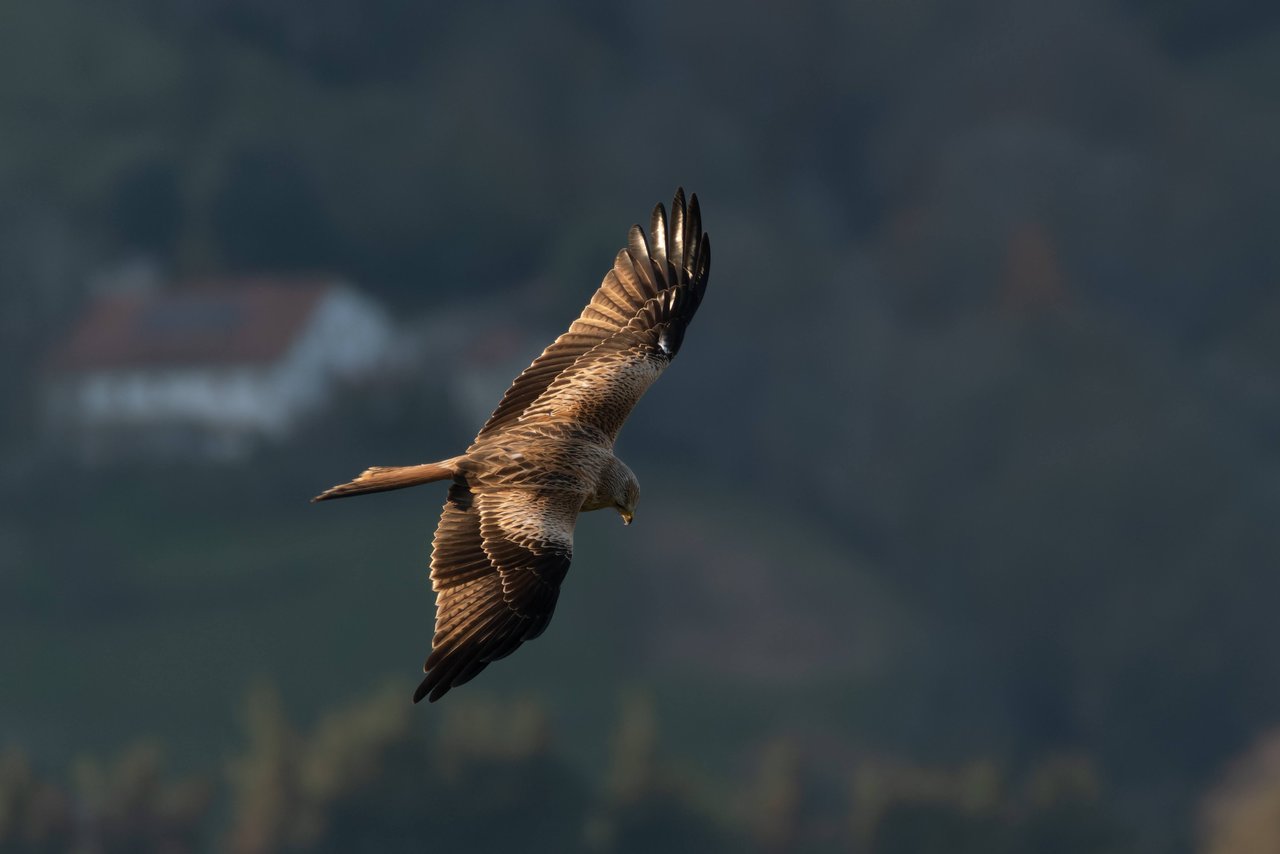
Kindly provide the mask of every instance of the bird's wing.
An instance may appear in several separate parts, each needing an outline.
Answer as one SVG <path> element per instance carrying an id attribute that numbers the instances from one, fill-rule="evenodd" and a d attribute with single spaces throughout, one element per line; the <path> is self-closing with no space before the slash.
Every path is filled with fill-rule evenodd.
<path id="1" fill-rule="evenodd" d="M 476 438 L 498 431 L 516 421 L 552 384 L 556 379 L 582 357 L 626 328 L 652 301 L 677 288 L 693 288 L 696 281 L 701 278 L 698 294 L 699 300 L 709 258 L 707 242 L 702 232 L 700 211 L 696 194 L 686 204 L 683 189 L 677 189 L 669 221 L 660 203 L 652 214 L 649 242 L 638 224 L 630 229 L 627 245 L 617 255 L 612 268 L 578 319 L 523 372 L 516 378 Z"/>
<path id="2" fill-rule="evenodd" d="M 491 662 L 510 654 L 523 643 L 540 635 L 548 625 L 572 557 L 573 529 L 583 496 L 568 492 L 522 488 L 480 489 L 473 493 L 463 482 L 454 481 L 432 546 L 431 577 L 437 594 L 435 631 L 432 651 L 423 668 L 427 674 L 413 696 L 416 703 L 426 695 L 432 703 L 454 687 L 470 680 Z"/>
<path id="3" fill-rule="evenodd" d="M 679 350 L 687 327 L 701 302 L 705 290 L 710 260 L 709 240 L 704 234 L 692 259 L 694 264 L 676 281 L 648 300 L 624 327 L 580 357 L 552 381 L 542 395 L 525 410 L 520 419 L 568 420 L 596 426 L 613 440 L 642 395 L 657 379 Z"/>

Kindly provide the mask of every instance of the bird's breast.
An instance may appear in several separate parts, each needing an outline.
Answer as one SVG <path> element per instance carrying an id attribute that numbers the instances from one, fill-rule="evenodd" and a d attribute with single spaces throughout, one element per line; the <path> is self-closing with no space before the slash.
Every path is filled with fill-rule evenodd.
<path id="1" fill-rule="evenodd" d="M 520 487 L 563 490 L 590 494 L 594 491 L 601 474 L 609 465 L 613 455 L 611 445 L 600 441 L 600 437 L 561 425 L 518 425 L 468 449 L 466 465 L 468 480 L 479 487 Z"/>

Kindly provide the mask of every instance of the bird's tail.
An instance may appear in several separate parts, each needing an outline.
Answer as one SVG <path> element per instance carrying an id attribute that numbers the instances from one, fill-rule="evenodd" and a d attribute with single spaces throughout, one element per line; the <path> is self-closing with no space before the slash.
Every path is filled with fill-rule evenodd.
<path id="1" fill-rule="evenodd" d="M 434 463 L 394 467 L 375 466 L 367 469 L 354 480 L 334 486 L 313 498 L 313 502 L 377 492 L 388 491 L 451 478 L 457 470 L 456 465 L 462 458 L 456 457 Z"/>

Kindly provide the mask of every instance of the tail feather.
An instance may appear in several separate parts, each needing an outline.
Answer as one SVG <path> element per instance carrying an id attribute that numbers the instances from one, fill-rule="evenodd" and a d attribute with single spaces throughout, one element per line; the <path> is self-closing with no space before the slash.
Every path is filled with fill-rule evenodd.
<path id="1" fill-rule="evenodd" d="M 430 482 L 449 479 L 455 474 L 457 457 L 435 463 L 393 467 L 376 466 L 367 469 L 354 480 L 331 487 L 312 499 L 313 502 L 404 488 Z"/>

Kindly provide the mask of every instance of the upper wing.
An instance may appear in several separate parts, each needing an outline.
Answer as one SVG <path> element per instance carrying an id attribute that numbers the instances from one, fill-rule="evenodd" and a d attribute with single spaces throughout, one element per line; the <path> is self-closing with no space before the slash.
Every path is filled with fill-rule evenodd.
<path id="1" fill-rule="evenodd" d="M 696 256 L 692 274 L 649 300 L 625 327 L 583 355 L 554 379 L 541 396 L 522 414 L 521 418 L 565 419 L 596 426 L 613 440 L 636 403 L 676 355 L 682 343 L 685 331 L 703 298 L 710 261 L 709 241 L 704 234 Z"/>
<path id="2" fill-rule="evenodd" d="M 434 647 L 423 668 L 427 675 L 414 694 L 415 703 L 427 695 L 432 703 L 454 687 L 470 680 L 491 662 L 510 654 L 524 642 L 540 635 L 548 625 L 571 560 L 573 531 L 582 496 L 553 490 L 497 489 L 473 491 L 457 480 L 451 488 L 433 544 L 431 575 L 437 595 Z"/>
<path id="3" fill-rule="evenodd" d="M 637 224 L 630 229 L 627 246 L 618 253 L 613 266 L 578 319 L 514 381 L 477 437 L 499 430 L 515 421 L 548 389 L 558 376 L 587 353 L 625 329 L 650 301 L 675 288 L 691 287 L 699 278 L 698 295 L 700 299 L 709 257 L 709 243 L 702 233 L 700 208 L 695 194 L 686 206 L 683 188 L 676 191 L 669 223 L 661 203 L 652 212 L 650 242 Z"/>

